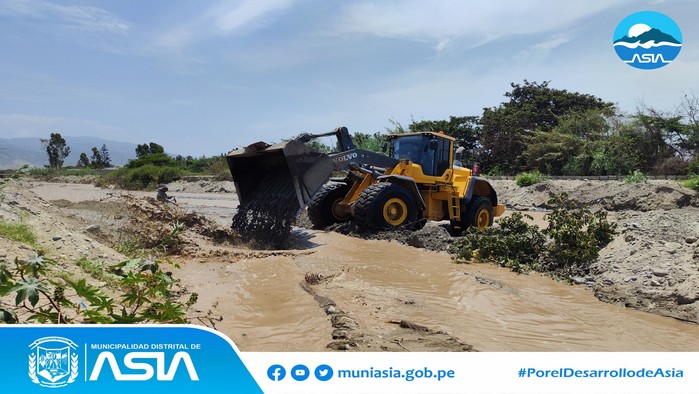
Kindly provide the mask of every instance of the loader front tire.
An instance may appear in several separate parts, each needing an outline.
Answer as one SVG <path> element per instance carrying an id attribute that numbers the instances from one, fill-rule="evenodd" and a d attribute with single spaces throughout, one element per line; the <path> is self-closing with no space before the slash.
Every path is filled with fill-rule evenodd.
<path id="1" fill-rule="evenodd" d="M 474 196 L 466 210 L 465 221 L 461 223 L 463 228 L 471 227 L 484 228 L 492 226 L 494 216 L 492 203 L 489 197 L 483 196 Z"/>
<path id="2" fill-rule="evenodd" d="M 350 189 L 349 185 L 338 183 L 334 184 L 326 184 L 314 195 L 308 206 L 308 216 L 314 228 L 321 229 L 336 223 L 341 223 L 350 220 L 351 216 L 349 213 L 344 214 L 337 209 L 337 204 L 344 199 Z"/>
<path id="3" fill-rule="evenodd" d="M 357 225 L 363 228 L 374 229 L 392 229 L 403 226 L 414 224 L 417 220 L 418 211 L 412 195 L 409 190 L 399 185 L 386 182 L 370 185 L 360 194 L 354 207 L 354 217 Z"/>

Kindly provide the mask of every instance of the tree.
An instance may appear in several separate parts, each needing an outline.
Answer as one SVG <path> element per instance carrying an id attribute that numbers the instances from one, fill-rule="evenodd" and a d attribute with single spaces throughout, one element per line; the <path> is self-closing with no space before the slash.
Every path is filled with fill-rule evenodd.
<path id="1" fill-rule="evenodd" d="M 153 142 L 147 143 L 139 144 L 135 150 L 138 158 L 151 154 L 161 153 L 165 153 L 163 146 Z"/>
<path id="2" fill-rule="evenodd" d="M 582 112 L 576 112 L 560 118 L 558 124 L 550 132 L 536 131 L 526 141 L 526 147 L 521 156 L 525 161 L 527 168 L 532 169 L 537 169 L 541 172 L 551 175 L 590 175 L 591 156 L 586 153 L 586 146 L 597 146 L 596 142 L 607 138 L 610 130 L 609 121 L 600 111 L 593 110 Z"/>
<path id="3" fill-rule="evenodd" d="M 106 144 L 103 144 L 101 148 L 97 150 L 97 147 L 92 147 L 92 155 L 90 163 L 91 167 L 98 169 L 109 167 L 112 165 L 111 162 Z"/>
<path id="4" fill-rule="evenodd" d="M 99 168 L 104 168 L 111 167 L 112 165 L 110 157 L 106 144 L 103 144 L 101 148 L 100 147 L 100 151 L 102 162 L 102 167 Z"/>
<path id="5" fill-rule="evenodd" d="M 578 137 L 571 134 L 556 132 L 548 132 L 536 131 L 530 139 L 526 149 L 522 154 L 528 168 L 538 169 L 540 172 L 552 175 L 560 175 L 564 174 L 564 169 L 570 160 L 578 155 L 584 142 Z M 571 175 L 579 175 L 577 174 L 568 174 Z"/>
<path id="6" fill-rule="evenodd" d="M 65 159 L 70 153 L 70 147 L 67 146 L 66 141 L 61 135 L 60 133 L 50 133 L 50 139 L 41 139 L 41 143 L 46 147 L 49 161 L 49 166 L 54 169 L 60 169 L 63 165 Z"/>
<path id="7" fill-rule="evenodd" d="M 352 139 L 357 148 L 373 152 L 380 153 L 384 153 L 382 149 L 382 142 L 385 140 L 380 133 L 376 133 L 372 134 L 356 132 L 352 134 Z"/>
<path id="8" fill-rule="evenodd" d="M 592 95 L 551 88 L 548 82 L 538 83 L 525 80 L 523 85 L 511 83 L 512 90 L 504 95 L 510 100 L 502 103 L 499 107 L 485 108 L 480 122 L 482 127 L 481 133 L 482 137 L 481 141 L 485 156 L 483 165 L 492 167 L 497 166 L 507 172 L 514 173 L 526 169 L 526 159 L 520 155 L 525 151 L 527 140 L 534 135 L 535 131 L 550 132 L 558 125 L 562 118 L 577 113 L 583 113 L 590 110 L 596 110 L 604 114 L 612 115 L 614 108 L 613 104 Z"/>
<path id="9" fill-rule="evenodd" d="M 84 152 L 80 154 L 80 157 L 77 164 L 78 167 L 85 167 L 85 168 L 90 166 L 90 162 L 86 154 Z"/>
<path id="10" fill-rule="evenodd" d="M 103 161 L 101 153 L 96 147 L 92 147 L 91 166 L 91 167 L 96 168 L 104 168 L 103 163 Z"/>

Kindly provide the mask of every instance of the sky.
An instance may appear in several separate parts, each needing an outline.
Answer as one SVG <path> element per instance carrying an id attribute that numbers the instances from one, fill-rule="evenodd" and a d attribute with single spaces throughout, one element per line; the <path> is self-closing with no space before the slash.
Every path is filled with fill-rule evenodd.
<path id="1" fill-rule="evenodd" d="M 326 0 L 106 0 L 98 1 L 0 0 L 0 138 L 47 137 L 54 131 L 66 136 L 90 136 L 133 143 L 158 142 L 171 154 L 213 156 L 259 141 L 278 142 L 304 132 L 323 133 L 344 125 L 352 132 L 381 133 L 395 121 L 407 126 L 413 120 L 442 120 L 453 116 L 482 115 L 483 108 L 499 106 L 513 83 L 549 81 L 553 88 L 592 94 L 616 104 L 620 110 L 631 114 L 641 104 L 663 111 L 674 111 L 685 95 L 699 94 L 699 23 L 699 2 L 692 0 L 652 1 L 614 0 L 561 1 L 557 0 L 403 0 L 330 1 Z M 674 62 L 658 70 L 638 70 L 620 61 L 611 45 L 615 28 L 629 14 L 647 10 L 661 12 L 673 19 L 682 30 L 683 48 Z"/>

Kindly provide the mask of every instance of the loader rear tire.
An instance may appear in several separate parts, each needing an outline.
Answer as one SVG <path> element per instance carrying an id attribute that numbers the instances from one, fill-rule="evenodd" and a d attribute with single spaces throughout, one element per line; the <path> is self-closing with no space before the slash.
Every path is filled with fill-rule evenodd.
<path id="1" fill-rule="evenodd" d="M 399 185 L 386 182 L 372 185 L 368 187 L 360 194 L 354 207 L 354 217 L 357 225 L 363 228 L 374 229 L 392 229 L 403 226 L 409 225 L 413 225 L 417 220 L 418 211 L 412 195 L 409 190 Z"/>
<path id="2" fill-rule="evenodd" d="M 462 221 L 462 225 L 463 229 L 470 227 L 484 228 L 492 226 L 494 217 L 493 212 L 493 206 L 489 197 L 483 196 L 474 196 L 466 210 L 465 221 Z"/>
<path id="3" fill-rule="evenodd" d="M 321 229 L 336 223 L 340 223 L 348 221 L 352 218 L 350 214 L 343 214 L 336 209 L 336 205 L 346 196 L 350 189 L 349 185 L 337 183 L 338 184 L 325 184 L 313 197 L 308 206 L 308 216 L 314 228 Z"/>

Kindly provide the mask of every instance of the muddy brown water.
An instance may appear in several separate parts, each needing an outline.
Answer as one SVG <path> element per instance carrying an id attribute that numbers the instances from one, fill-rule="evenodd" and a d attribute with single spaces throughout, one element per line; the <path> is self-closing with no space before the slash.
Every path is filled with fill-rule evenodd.
<path id="1" fill-rule="evenodd" d="M 331 340 L 329 319 L 313 298 L 298 285 L 307 272 L 317 273 L 331 278 L 313 287 L 320 294 L 334 300 L 338 306 L 356 320 L 361 330 L 375 333 L 395 329 L 387 320 L 402 319 L 447 332 L 481 351 L 699 351 L 699 326 L 602 302 L 584 287 L 567 285 L 537 274 L 519 275 L 490 264 L 455 265 L 446 253 L 435 253 L 391 242 L 359 239 L 335 233 L 297 229 L 293 233 L 301 250 L 269 257 L 242 259 L 235 263 L 221 263 L 215 259 L 184 264 L 178 272 L 183 284 L 200 295 L 197 307 L 212 310 L 224 317 L 216 327 L 232 338 L 242 351 L 324 351 Z M 204 213 L 223 224 L 230 224 L 236 202 L 221 195 L 187 194 L 183 207 Z M 42 188 L 36 191 L 48 199 L 64 198 Z M 76 195 L 93 196 L 100 193 L 76 193 L 65 190 L 74 200 Z"/>
<path id="2" fill-rule="evenodd" d="M 306 255 L 245 261 L 225 267 L 215 267 L 215 262 L 205 264 L 218 272 L 224 294 L 218 296 L 219 308 L 227 317 L 219 328 L 233 338 L 242 351 L 312 351 L 323 350 L 330 339 L 328 319 L 312 298 L 297 285 L 306 271 L 337 276 L 316 287 L 319 293 L 331 298 L 363 327 L 370 330 L 388 326 L 387 320 L 403 319 L 447 332 L 483 351 L 699 351 L 699 326 L 600 302 L 584 287 L 566 285 L 538 275 L 517 275 L 506 269 L 485 264 L 455 265 L 446 254 L 426 251 L 384 241 L 367 241 L 334 233 L 312 232 L 316 253 Z"/>

